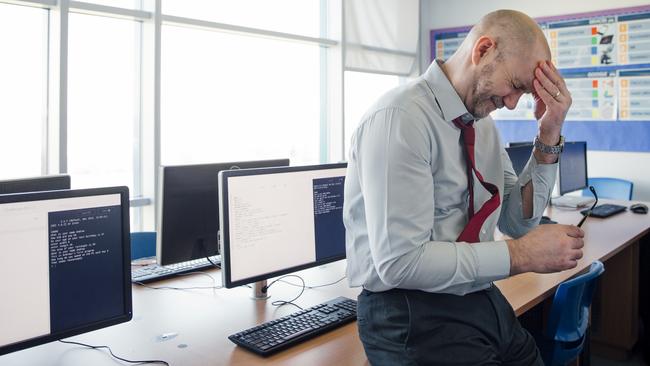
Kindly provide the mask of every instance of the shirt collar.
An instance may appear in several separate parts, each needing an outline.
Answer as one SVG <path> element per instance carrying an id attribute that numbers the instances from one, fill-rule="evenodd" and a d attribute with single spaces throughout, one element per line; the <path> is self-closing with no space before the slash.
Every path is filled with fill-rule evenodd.
<path id="1" fill-rule="evenodd" d="M 460 97 L 439 65 L 443 62 L 437 59 L 429 65 L 429 67 L 423 76 L 434 95 L 442 112 L 442 118 L 450 122 L 460 116 L 464 123 L 469 123 L 475 119 L 473 115 L 468 112 Z"/>

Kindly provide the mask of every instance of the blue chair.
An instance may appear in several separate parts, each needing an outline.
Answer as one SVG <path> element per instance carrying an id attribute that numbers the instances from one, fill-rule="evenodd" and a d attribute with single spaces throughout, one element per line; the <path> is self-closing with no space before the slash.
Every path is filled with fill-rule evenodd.
<path id="1" fill-rule="evenodd" d="M 599 198 L 605 198 L 623 200 L 631 200 L 633 193 L 633 182 L 616 178 L 609 178 L 601 177 L 597 178 L 588 178 L 588 185 L 594 186 Z M 581 195 L 589 197 L 593 196 L 589 189 L 584 189 Z"/>
<path id="2" fill-rule="evenodd" d="M 587 337 L 585 336 L 589 320 L 589 310 L 593 296 L 597 279 L 604 271 L 603 262 L 595 261 L 591 265 L 588 271 L 562 283 L 557 288 L 551 307 L 547 326 L 542 335 L 537 335 L 536 340 L 544 361 L 545 365 L 564 365 L 577 358 L 583 349 Z"/>
<path id="3" fill-rule="evenodd" d="M 131 242 L 131 260 L 147 257 L 152 257 L 156 255 L 156 232 L 133 232 L 130 234 Z"/>

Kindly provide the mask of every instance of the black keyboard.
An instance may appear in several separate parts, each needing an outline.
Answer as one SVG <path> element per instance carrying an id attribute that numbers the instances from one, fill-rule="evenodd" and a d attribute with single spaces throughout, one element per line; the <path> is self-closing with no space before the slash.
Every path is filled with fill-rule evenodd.
<path id="1" fill-rule="evenodd" d="M 194 260 L 162 266 L 154 264 L 132 269 L 131 278 L 132 282 L 141 282 L 139 283 L 151 282 L 164 279 L 179 274 L 186 273 L 215 266 L 206 258 L 202 258 Z M 214 256 L 209 258 L 213 263 L 219 265 L 220 263 L 220 256 Z"/>
<path id="2" fill-rule="evenodd" d="M 617 205 L 613 204 L 603 204 L 595 207 L 591 212 L 590 216 L 601 218 L 608 217 L 626 210 L 626 206 Z M 589 212 L 588 208 L 587 210 L 582 210 L 581 213 L 585 215 Z"/>
<path id="3" fill-rule="evenodd" d="M 339 297 L 312 307 L 234 334 L 227 337 L 234 343 L 262 356 L 267 356 L 346 324 L 356 319 L 356 301 L 343 297 Z"/>

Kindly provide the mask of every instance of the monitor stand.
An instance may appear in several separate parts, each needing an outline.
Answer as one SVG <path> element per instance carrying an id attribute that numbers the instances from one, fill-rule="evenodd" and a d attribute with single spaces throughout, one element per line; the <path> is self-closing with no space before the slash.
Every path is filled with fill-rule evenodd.
<path id="1" fill-rule="evenodd" d="M 251 298 L 255 300 L 265 300 L 269 298 L 267 284 L 267 280 L 263 280 L 261 281 L 255 282 L 252 287 L 252 293 Z"/>

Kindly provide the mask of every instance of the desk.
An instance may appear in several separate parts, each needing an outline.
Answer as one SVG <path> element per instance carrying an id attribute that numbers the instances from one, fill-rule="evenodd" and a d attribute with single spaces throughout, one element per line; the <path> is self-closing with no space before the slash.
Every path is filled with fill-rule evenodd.
<path id="1" fill-rule="evenodd" d="M 583 250 L 583 257 L 574 269 L 557 273 L 547 274 L 526 273 L 495 282 L 514 309 L 517 315 L 520 315 L 553 294 L 557 285 L 562 282 L 587 268 L 593 261 L 598 260 L 605 262 L 620 252 L 637 244 L 639 239 L 650 231 L 650 215 L 640 215 L 626 211 L 626 212 L 604 219 L 590 217 L 585 222 L 582 227 L 585 232 L 585 246 Z M 582 217 L 578 210 L 549 207 L 545 213 L 560 224 L 577 224 Z M 631 203 L 626 201 L 600 200 L 604 203 L 613 203 L 627 206 Z M 609 269 L 606 263 L 606 275 Z M 499 233 L 496 237 L 504 238 Z"/>
<path id="2" fill-rule="evenodd" d="M 209 290 L 155 290 L 133 286 L 134 319 L 130 322 L 70 338 L 73 340 L 98 345 L 109 345 L 117 355 L 132 359 L 163 359 L 174 365 L 250 365 L 258 364 L 287 365 L 366 365 L 367 361 L 357 333 L 356 323 L 352 323 L 268 358 L 261 358 L 236 346 L 227 339 L 228 335 L 262 322 L 283 316 L 298 310 L 290 305 L 278 308 L 271 305 L 271 301 L 255 301 L 249 298 L 251 289 L 245 288 Z M 636 247 L 635 243 L 650 230 L 650 215 L 638 215 L 627 212 L 607 219 L 589 218 L 583 227 L 587 233 L 584 257 L 575 269 L 556 274 L 523 274 L 497 282 L 498 286 L 512 305 L 518 316 L 553 294 L 556 285 L 588 266 L 594 260 L 605 260 L 606 275 L 619 271 L 611 268 L 609 260 L 614 260 Z M 115 365 L 114 361 L 103 352 L 88 350 L 80 347 L 55 342 L 0 357 L 0 366 L 33 365 Z M 355 299 L 360 290 L 349 288 L 345 280 L 335 285 L 305 291 L 297 304 L 307 307 L 338 296 L 345 296 Z M 333 282 L 341 278 L 345 271 L 345 260 L 299 272 L 309 286 Z M 196 275 L 151 284 L 159 286 L 209 286 L 213 281 L 206 276 Z M 297 296 L 299 288 L 277 282 L 270 288 L 271 300 L 287 300 Z M 578 212 L 549 209 L 548 215 L 561 223 L 576 224 L 581 216 Z M 159 334 L 178 333 L 176 337 L 163 341 L 158 339 Z M 219 270 L 209 270 L 209 274 L 215 277 L 217 284 L 221 283 Z M 625 286 L 617 286 L 625 291 Z"/>
<path id="3" fill-rule="evenodd" d="M 595 295 L 592 317 L 592 352 L 612 358 L 624 359 L 636 342 L 638 334 L 638 306 L 639 240 L 650 231 L 650 215 L 640 215 L 627 211 L 605 219 L 591 217 L 587 219 L 582 227 L 585 232 L 585 245 L 582 258 L 574 269 L 558 273 L 546 274 L 524 273 L 495 283 L 514 308 L 516 314 L 520 315 L 554 294 L 557 285 L 584 270 L 595 260 L 604 261 L 605 271 L 600 280 L 600 292 Z M 577 224 L 582 217 L 578 210 L 549 207 L 546 214 L 561 224 Z M 613 203 L 628 206 L 630 201 L 602 200 L 602 203 Z"/>

